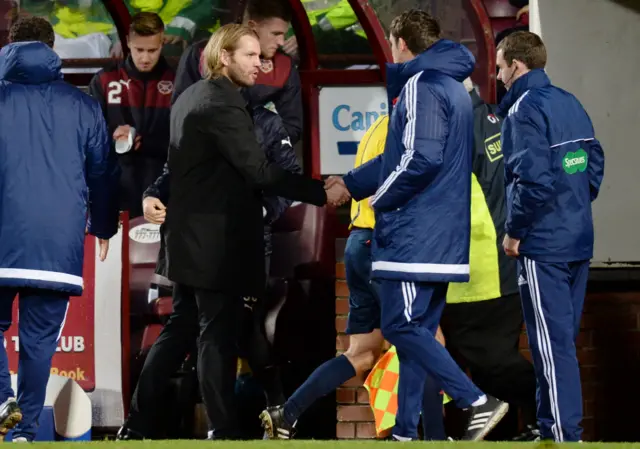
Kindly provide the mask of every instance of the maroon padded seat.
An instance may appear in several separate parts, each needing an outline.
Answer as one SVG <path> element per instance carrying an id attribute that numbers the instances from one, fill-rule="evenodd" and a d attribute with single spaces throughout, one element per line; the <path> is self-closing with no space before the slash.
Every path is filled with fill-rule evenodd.
<path id="1" fill-rule="evenodd" d="M 268 304 L 268 309 L 277 308 L 288 293 L 288 286 L 292 279 L 302 280 L 321 277 L 332 277 L 335 270 L 335 253 L 332 233 L 327 236 L 323 235 L 329 227 L 329 212 L 324 208 L 303 204 L 298 204 L 289 208 L 281 218 L 273 226 L 272 244 L 273 248 L 270 266 L 269 296 L 272 304 Z M 168 317 L 172 310 L 171 297 L 161 297 L 152 302 L 152 315 L 160 317 Z M 150 276 L 152 282 L 167 286 L 171 284 L 166 279 L 157 275 Z M 277 320 L 277 315 L 270 314 L 269 320 Z"/>
<path id="2" fill-rule="evenodd" d="M 142 339 L 140 351 L 142 353 L 147 353 L 160 334 L 162 330 L 163 326 L 162 324 L 151 324 L 145 327 Z"/>
<path id="3" fill-rule="evenodd" d="M 152 304 L 152 311 L 153 315 L 163 318 L 168 318 L 173 311 L 172 298 L 167 296 L 163 296 L 156 299 Z"/>
<path id="4" fill-rule="evenodd" d="M 281 347 L 282 357 L 289 359 L 292 353 L 304 353 L 304 347 L 313 347 L 315 328 L 320 327 L 332 334 L 326 341 L 332 342 L 336 339 L 333 327 L 335 255 L 334 213 L 328 209 L 304 204 L 298 204 L 289 208 L 281 218 L 272 227 L 272 242 L 273 252 L 271 257 L 269 286 L 266 300 L 267 304 L 266 330 L 270 341 Z M 138 271 L 138 281 L 142 290 L 143 284 L 148 288 L 150 280 L 158 284 L 160 280 L 144 271 L 149 267 L 155 267 L 155 258 L 150 265 L 149 246 L 140 248 L 142 253 L 132 267 Z M 172 298 L 163 295 L 151 303 L 150 314 L 164 321 L 172 313 Z M 147 323 L 142 340 L 141 351 L 147 350 L 159 334 L 157 323 Z M 280 330 L 276 337 L 276 322 Z M 329 346 L 329 356 L 335 351 Z M 296 342 L 287 342 L 293 336 Z"/>
<path id="5" fill-rule="evenodd" d="M 518 8 L 512 6 L 509 2 L 509 0 L 484 0 L 484 4 L 492 26 L 494 37 L 501 32 L 507 29 L 513 28 L 516 24 L 516 13 L 518 12 Z"/>
<path id="6" fill-rule="evenodd" d="M 293 362 L 302 358 L 317 357 L 324 359 L 332 357 L 335 352 L 335 295 L 334 291 L 335 277 L 335 233 L 336 229 L 335 213 L 332 209 L 303 204 L 297 204 L 289 208 L 286 212 L 273 226 L 272 244 L 273 252 L 271 257 L 270 272 L 271 281 L 277 283 L 274 290 L 278 293 L 268 298 L 266 327 L 268 339 L 274 343 L 276 355 L 280 361 Z"/>
<path id="7" fill-rule="evenodd" d="M 306 204 L 294 203 L 272 227 L 272 250 L 270 269 L 270 277 L 284 279 L 308 279 L 318 277 L 331 277 L 335 271 L 335 229 L 333 217 L 333 212 L 328 209 Z"/>
<path id="8" fill-rule="evenodd" d="M 151 281 L 155 275 L 154 273 L 160 247 L 160 238 L 159 225 L 155 225 L 147 222 L 143 217 L 138 217 L 130 220 L 129 243 L 130 273 L 130 298 L 131 304 L 130 308 L 132 316 L 146 315 L 149 311 L 149 288 Z"/>

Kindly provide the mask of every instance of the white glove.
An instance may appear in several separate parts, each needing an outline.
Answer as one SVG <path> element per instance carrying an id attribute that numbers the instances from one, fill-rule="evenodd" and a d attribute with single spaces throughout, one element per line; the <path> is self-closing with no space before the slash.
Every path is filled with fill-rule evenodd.
<path id="1" fill-rule="evenodd" d="M 266 217 L 267 213 L 267 211 L 265 207 L 263 205 L 263 218 Z"/>

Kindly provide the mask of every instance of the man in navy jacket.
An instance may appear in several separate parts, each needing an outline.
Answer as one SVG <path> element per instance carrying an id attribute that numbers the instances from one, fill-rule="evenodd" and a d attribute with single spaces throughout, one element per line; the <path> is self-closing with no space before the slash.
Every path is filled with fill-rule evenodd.
<path id="1" fill-rule="evenodd" d="M 503 245 L 506 253 L 519 261 L 519 282 L 528 337 L 538 382 L 538 419 L 542 438 L 558 441 L 580 441 L 582 412 L 581 384 L 575 344 L 579 330 L 588 277 L 589 261 L 593 255 L 594 236 L 591 203 L 597 197 L 604 174 L 604 152 L 595 136 L 590 118 L 578 100 L 571 94 L 552 85 L 544 70 L 546 63 L 546 48 L 538 35 L 523 31 L 507 36 L 498 47 L 497 59 L 499 75 L 508 91 L 497 112 L 503 117 L 502 148 L 505 160 L 505 176 L 507 207 L 506 234 Z"/>
<path id="2" fill-rule="evenodd" d="M 472 408 L 465 439 L 480 440 L 506 415 L 509 405 L 481 392 L 461 370 L 435 336 L 444 306 L 449 282 L 469 282 L 469 268 L 471 177 L 473 146 L 473 114 L 471 98 L 461 82 L 473 72 L 475 60 L 471 52 L 462 45 L 440 38 L 440 26 L 434 18 L 424 11 L 410 9 L 393 20 L 390 29 L 390 41 L 395 63 L 387 67 L 389 105 L 398 100 L 391 113 L 385 150 L 383 154 L 349 173 L 343 179 L 333 178 L 327 184 L 343 182 L 355 200 L 361 200 L 370 196 L 376 220 L 372 245 L 372 282 L 381 303 L 381 329 L 385 338 L 397 348 L 400 364 L 397 422 L 392 433 L 397 440 L 415 439 L 426 376 L 432 376 L 460 408 Z M 349 363 L 337 357 L 332 375 L 354 375 Z"/>
<path id="3" fill-rule="evenodd" d="M 118 231 L 117 187 L 119 171 L 110 147 L 106 124 L 97 101 L 62 80 L 60 59 L 53 50 L 54 33 L 50 24 L 42 18 L 32 17 L 18 20 L 10 30 L 11 44 L 0 50 L 0 231 L 0 338 L 11 325 L 13 299 L 19 294 L 19 340 L 18 399 L 14 398 L 5 348 L 0 344 L 0 435 L 15 427 L 14 441 L 31 441 L 35 437 L 38 419 L 44 404 L 51 363 L 64 323 L 70 296 L 82 295 L 85 229 L 100 240 L 100 260 L 106 259 L 109 239 Z"/>

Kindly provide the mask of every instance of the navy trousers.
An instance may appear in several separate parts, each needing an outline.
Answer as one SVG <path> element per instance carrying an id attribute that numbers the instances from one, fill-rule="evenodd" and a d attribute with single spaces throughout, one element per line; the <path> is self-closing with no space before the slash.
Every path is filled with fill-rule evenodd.
<path id="1" fill-rule="evenodd" d="M 579 331 L 588 277 L 589 261 L 562 263 L 539 262 L 525 257 L 519 257 L 519 283 L 528 338 L 537 379 L 537 416 L 542 439 L 551 439 L 557 442 L 573 442 L 580 441 L 582 430 L 580 423 L 582 419 L 582 398 L 579 365 L 577 360 L 575 342 Z"/>
<path id="2" fill-rule="evenodd" d="M 17 400 L 24 418 L 14 429 L 14 437 L 24 437 L 31 442 L 37 433 L 37 422 L 43 407 L 46 395 L 46 389 L 50 374 L 51 362 L 61 335 L 69 303 L 69 294 L 46 290 L 28 289 L 0 288 L 0 336 L 4 341 L 4 334 L 12 324 L 12 307 L 15 296 L 19 293 L 19 340 L 18 393 Z M 0 345 L 0 404 L 15 395 L 11 385 L 7 354 L 4 345 Z"/>
<path id="3" fill-rule="evenodd" d="M 448 283 L 418 283 L 376 279 L 371 282 L 376 289 L 381 305 L 381 329 L 385 338 L 396 347 L 400 366 L 400 373 L 398 391 L 398 410 L 394 435 L 402 437 L 413 437 L 419 421 L 419 413 L 423 406 L 425 386 L 429 392 L 428 396 L 432 397 L 441 388 L 454 399 L 459 408 L 467 408 L 484 394 L 471 381 L 451 357 L 447 350 L 434 338 L 446 301 Z M 425 385 L 427 376 L 431 376 L 433 381 Z M 442 399 L 440 395 L 440 408 Z"/>

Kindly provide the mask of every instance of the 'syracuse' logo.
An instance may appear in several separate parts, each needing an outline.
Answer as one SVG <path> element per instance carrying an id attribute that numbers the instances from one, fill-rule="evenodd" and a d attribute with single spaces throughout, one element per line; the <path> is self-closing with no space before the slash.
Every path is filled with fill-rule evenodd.
<path id="1" fill-rule="evenodd" d="M 584 149 L 581 148 L 575 152 L 567 152 L 563 159 L 563 167 L 564 171 L 568 174 L 574 174 L 578 172 L 583 172 L 586 170 L 588 163 L 588 156 Z"/>

